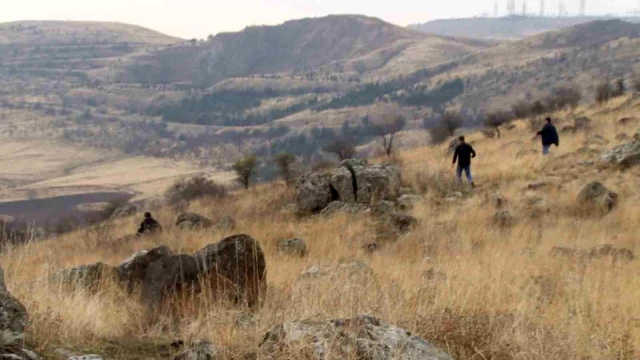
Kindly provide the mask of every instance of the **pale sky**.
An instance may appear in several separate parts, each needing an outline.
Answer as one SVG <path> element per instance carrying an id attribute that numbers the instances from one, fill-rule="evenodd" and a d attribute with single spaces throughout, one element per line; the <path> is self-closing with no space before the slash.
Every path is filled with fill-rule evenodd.
<path id="1" fill-rule="evenodd" d="M 208 35 L 226 31 L 237 31 L 251 25 L 275 25 L 291 19 L 338 14 L 360 14 L 378 17 L 395 24 L 404 26 L 409 24 L 444 18 L 477 16 L 483 14 L 494 14 L 494 0 L 300 0 L 96 0 L 0 0 L 0 22 L 23 20 L 79 20 L 123 22 L 143 26 L 171 35 L 186 38 L 204 38 Z M 622 14 L 640 9 L 640 0 L 587 0 L 587 15 L 604 14 Z M 559 0 L 545 0 L 548 14 L 558 14 Z M 579 0 L 563 0 L 569 13 L 578 14 Z M 528 0 L 528 13 L 538 14 L 540 0 Z M 498 0 L 501 14 L 506 11 L 506 0 Z M 522 9 L 522 0 L 516 0 L 518 12 Z"/>

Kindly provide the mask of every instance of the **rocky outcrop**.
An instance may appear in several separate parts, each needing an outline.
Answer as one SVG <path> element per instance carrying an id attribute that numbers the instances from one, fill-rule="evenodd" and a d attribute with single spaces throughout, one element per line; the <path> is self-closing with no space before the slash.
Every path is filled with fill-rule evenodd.
<path id="1" fill-rule="evenodd" d="M 33 352 L 23 347 L 24 331 L 27 321 L 27 312 L 23 305 L 14 297 L 10 294 L 6 287 L 4 280 L 4 272 L 0 267 L 0 359 L 15 360 L 40 360 L 40 358 Z"/>
<path id="2" fill-rule="evenodd" d="M 97 291 L 104 282 L 114 276 L 115 272 L 114 268 L 101 262 L 92 264 L 82 265 L 69 269 L 64 270 L 53 277 L 62 283 L 62 284 L 71 288 L 80 288 L 87 289 L 91 291 Z"/>
<path id="3" fill-rule="evenodd" d="M 339 201 L 332 201 L 327 207 L 322 210 L 320 214 L 324 216 L 329 216 L 341 213 L 344 214 L 355 214 L 367 211 L 368 209 L 367 205 L 354 203 L 346 203 Z"/>
<path id="4" fill-rule="evenodd" d="M 332 188 L 330 183 L 331 173 L 309 173 L 302 176 L 298 181 L 296 187 L 296 201 L 299 211 L 307 213 L 315 213 L 319 212 L 329 205 L 332 201 L 340 199 L 336 190 Z"/>
<path id="5" fill-rule="evenodd" d="M 355 203 L 369 205 L 375 202 L 386 200 L 394 201 L 399 197 L 401 186 L 401 178 L 399 169 L 395 166 L 378 164 L 370 165 L 364 160 L 351 159 L 343 161 L 338 168 L 322 173 L 309 173 L 301 177 L 296 186 L 296 195 L 298 208 L 301 212 L 310 213 L 319 213 L 333 202 L 338 201 L 345 204 L 351 204 Z"/>
<path id="6" fill-rule="evenodd" d="M 618 195 L 605 187 L 605 186 L 598 182 L 593 182 L 584 187 L 582 191 L 578 195 L 577 200 L 580 212 L 589 214 L 590 213 L 609 213 L 617 205 L 618 199 Z"/>
<path id="7" fill-rule="evenodd" d="M 194 254 L 202 272 L 206 274 L 214 274 L 230 280 L 238 289 L 240 300 L 244 301 L 251 307 L 259 305 L 266 292 L 266 263 L 264 254 L 258 242 L 250 236 L 242 234 L 228 237 L 217 243 L 208 245 Z"/>
<path id="8" fill-rule="evenodd" d="M 150 265 L 164 257 L 172 255 L 173 253 L 167 246 L 161 246 L 148 250 L 143 250 L 135 254 L 121 263 L 116 269 L 117 275 L 120 282 L 127 287 L 128 291 L 131 292 L 138 285 L 142 283 L 145 278 L 148 269 Z"/>
<path id="9" fill-rule="evenodd" d="M 305 354 L 309 358 L 319 359 L 334 358 L 352 358 L 364 360 L 384 360 L 388 359 L 407 360 L 453 360 L 450 356 L 420 337 L 415 335 L 408 331 L 385 323 L 370 315 L 363 315 L 348 319 L 332 319 L 324 321 L 307 320 L 281 324 L 274 327 L 266 333 L 260 346 L 260 355 L 265 358 L 295 358 L 301 354 Z"/>
<path id="10" fill-rule="evenodd" d="M 177 218 L 176 223 L 177 227 L 183 230 L 191 230 L 206 229 L 211 227 L 215 224 L 211 220 L 201 215 L 195 213 L 188 212 L 180 214 Z"/>
<path id="11" fill-rule="evenodd" d="M 225 215 L 220 221 L 213 225 L 212 230 L 222 232 L 227 232 L 231 231 L 235 228 L 236 224 L 234 219 L 229 215 Z"/>
<path id="12" fill-rule="evenodd" d="M 167 255 L 152 263 L 148 266 L 142 286 L 142 296 L 145 301 L 153 307 L 159 306 L 169 295 L 192 289 L 196 286 L 200 275 L 199 266 L 194 256 L 184 254 L 178 255 Z"/>
<path id="13" fill-rule="evenodd" d="M 297 238 L 293 238 L 291 239 L 282 239 L 277 242 L 277 251 L 281 254 L 293 256 L 303 257 L 307 255 L 308 253 L 307 247 L 305 241 L 301 239 Z"/>
<path id="14" fill-rule="evenodd" d="M 172 359 L 177 360 L 214 360 L 218 351 L 214 343 L 209 340 L 200 340 L 178 354 Z"/>
<path id="15" fill-rule="evenodd" d="M 634 140 L 626 144 L 616 147 L 611 150 L 604 153 L 601 158 L 604 161 L 611 164 L 620 166 L 625 168 L 634 166 L 640 164 L 640 128 L 634 138 Z"/>

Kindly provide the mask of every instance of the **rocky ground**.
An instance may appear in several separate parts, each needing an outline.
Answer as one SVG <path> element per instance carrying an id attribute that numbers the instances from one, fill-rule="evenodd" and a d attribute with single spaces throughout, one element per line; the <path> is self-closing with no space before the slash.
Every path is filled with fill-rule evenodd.
<path id="1" fill-rule="evenodd" d="M 48 241 L 6 248 L 0 257 L 6 284 L 0 286 L 1 357 L 9 359 L 82 359 L 101 359 L 636 359 L 640 351 L 636 314 L 640 313 L 637 232 L 640 194 L 637 190 L 640 119 L 635 117 L 640 99 L 619 98 L 604 106 L 588 106 L 554 116 L 561 138 L 559 147 L 543 158 L 528 121 L 517 121 L 498 138 L 487 138 L 480 132 L 466 136 L 478 153 L 473 165 L 476 189 L 455 182 L 449 146 L 419 148 L 401 153 L 391 159 L 345 161 L 339 167 L 303 176 L 294 189 L 279 183 L 263 185 L 214 201 L 196 201 L 180 211 L 166 207 L 151 209 L 165 229 L 160 235 L 133 237 L 142 209 L 130 209 L 109 222 Z"/>

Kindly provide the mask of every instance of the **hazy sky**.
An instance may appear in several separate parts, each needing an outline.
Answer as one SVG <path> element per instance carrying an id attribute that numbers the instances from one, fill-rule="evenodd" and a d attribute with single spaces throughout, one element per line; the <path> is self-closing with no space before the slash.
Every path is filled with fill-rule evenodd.
<path id="1" fill-rule="evenodd" d="M 19 20 L 41 20 L 45 19 L 111 21 L 124 22 L 144 26 L 172 35 L 187 38 L 203 38 L 210 34 L 226 31 L 237 31 L 248 25 L 277 24 L 290 19 L 335 14 L 362 14 L 378 17 L 395 24 L 402 25 L 442 18 L 477 16 L 484 13 L 493 14 L 494 0 L 304 0 L 98 0 L 2 0 L 0 15 L 0 22 Z M 622 13 L 640 9 L 640 0 L 587 0 L 587 14 Z M 564 0 L 569 13 L 578 13 L 579 0 Z M 546 0 L 547 13 L 557 14 L 559 0 Z M 540 0 L 528 0 L 528 13 L 538 13 Z M 499 0 L 501 14 L 506 10 L 506 0 Z M 521 12 L 523 0 L 516 0 L 516 6 Z"/>

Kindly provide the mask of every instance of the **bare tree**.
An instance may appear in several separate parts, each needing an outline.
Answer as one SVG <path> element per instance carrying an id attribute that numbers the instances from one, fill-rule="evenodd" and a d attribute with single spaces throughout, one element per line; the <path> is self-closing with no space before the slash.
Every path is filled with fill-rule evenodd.
<path id="1" fill-rule="evenodd" d="M 441 115 L 440 119 L 441 127 L 447 130 L 450 136 L 453 136 L 456 130 L 461 127 L 464 122 L 463 118 L 459 112 L 451 111 L 444 111 Z"/>
<path id="2" fill-rule="evenodd" d="M 389 157 L 391 156 L 394 149 L 394 141 L 396 137 L 397 133 L 403 129 L 406 123 L 404 117 L 399 116 L 392 120 L 390 120 L 383 124 L 378 127 L 378 133 L 382 140 L 382 144 L 386 155 Z"/>
<path id="3" fill-rule="evenodd" d="M 247 190 L 250 185 L 251 179 L 254 175 L 259 162 L 256 156 L 247 156 L 237 161 L 232 167 L 235 172 L 237 176 L 237 181 L 243 185 Z"/>
<path id="4" fill-rule="evenodd" d="M 295 156 L 285 152 L 280 154 L 275 157 L 275 162 L 279 169 L 281 177 L 285 182 L 287 186 L 290 186 L 294 176 L 294 172 L 292 168 L 292 165 L 296 160 Z"/>
<path id="5" fill-rule="evenodd" d="M 329 153 L 335 154 L 339 159 L 341 161 L 352 158 L 355 156 L 356 151 L 352 141 L 350 141 L 347 139 L 340 139 L 332 142 L 325 146 L 324 150 Z"/>
<path id="6" fill-rule="evenodd" d="M 547 98 L 547 108 L 551 110 L 563 110 L 568 107 L 571 109 L 575 109 L 579 104 L 582 98 L 582 93 L 577 85 L 573 84 L 572 85 L 568 85 L 556 87 L 552 92 L 551 96 Z"/>
<path id="7" fill-rule="evenodd" d="M 513 119 L 513 117 L 511 113 L 504 111 L 497 111 L 495 112 L 490 112 L 485 115 L 484 124 L 486 126 L 495 129 L 498 139 L 501 135 L 500 128 L 503 124 L 507 123 Z"/>
<path id="8" fill-rule="evenodd" d="M 613 94 L 613 90 L 609 82 L 607 81 L 603 81 L 603 82 L 596 86 L 596 102 L 600 104 L 606 104 L 611 98 Z"/>

